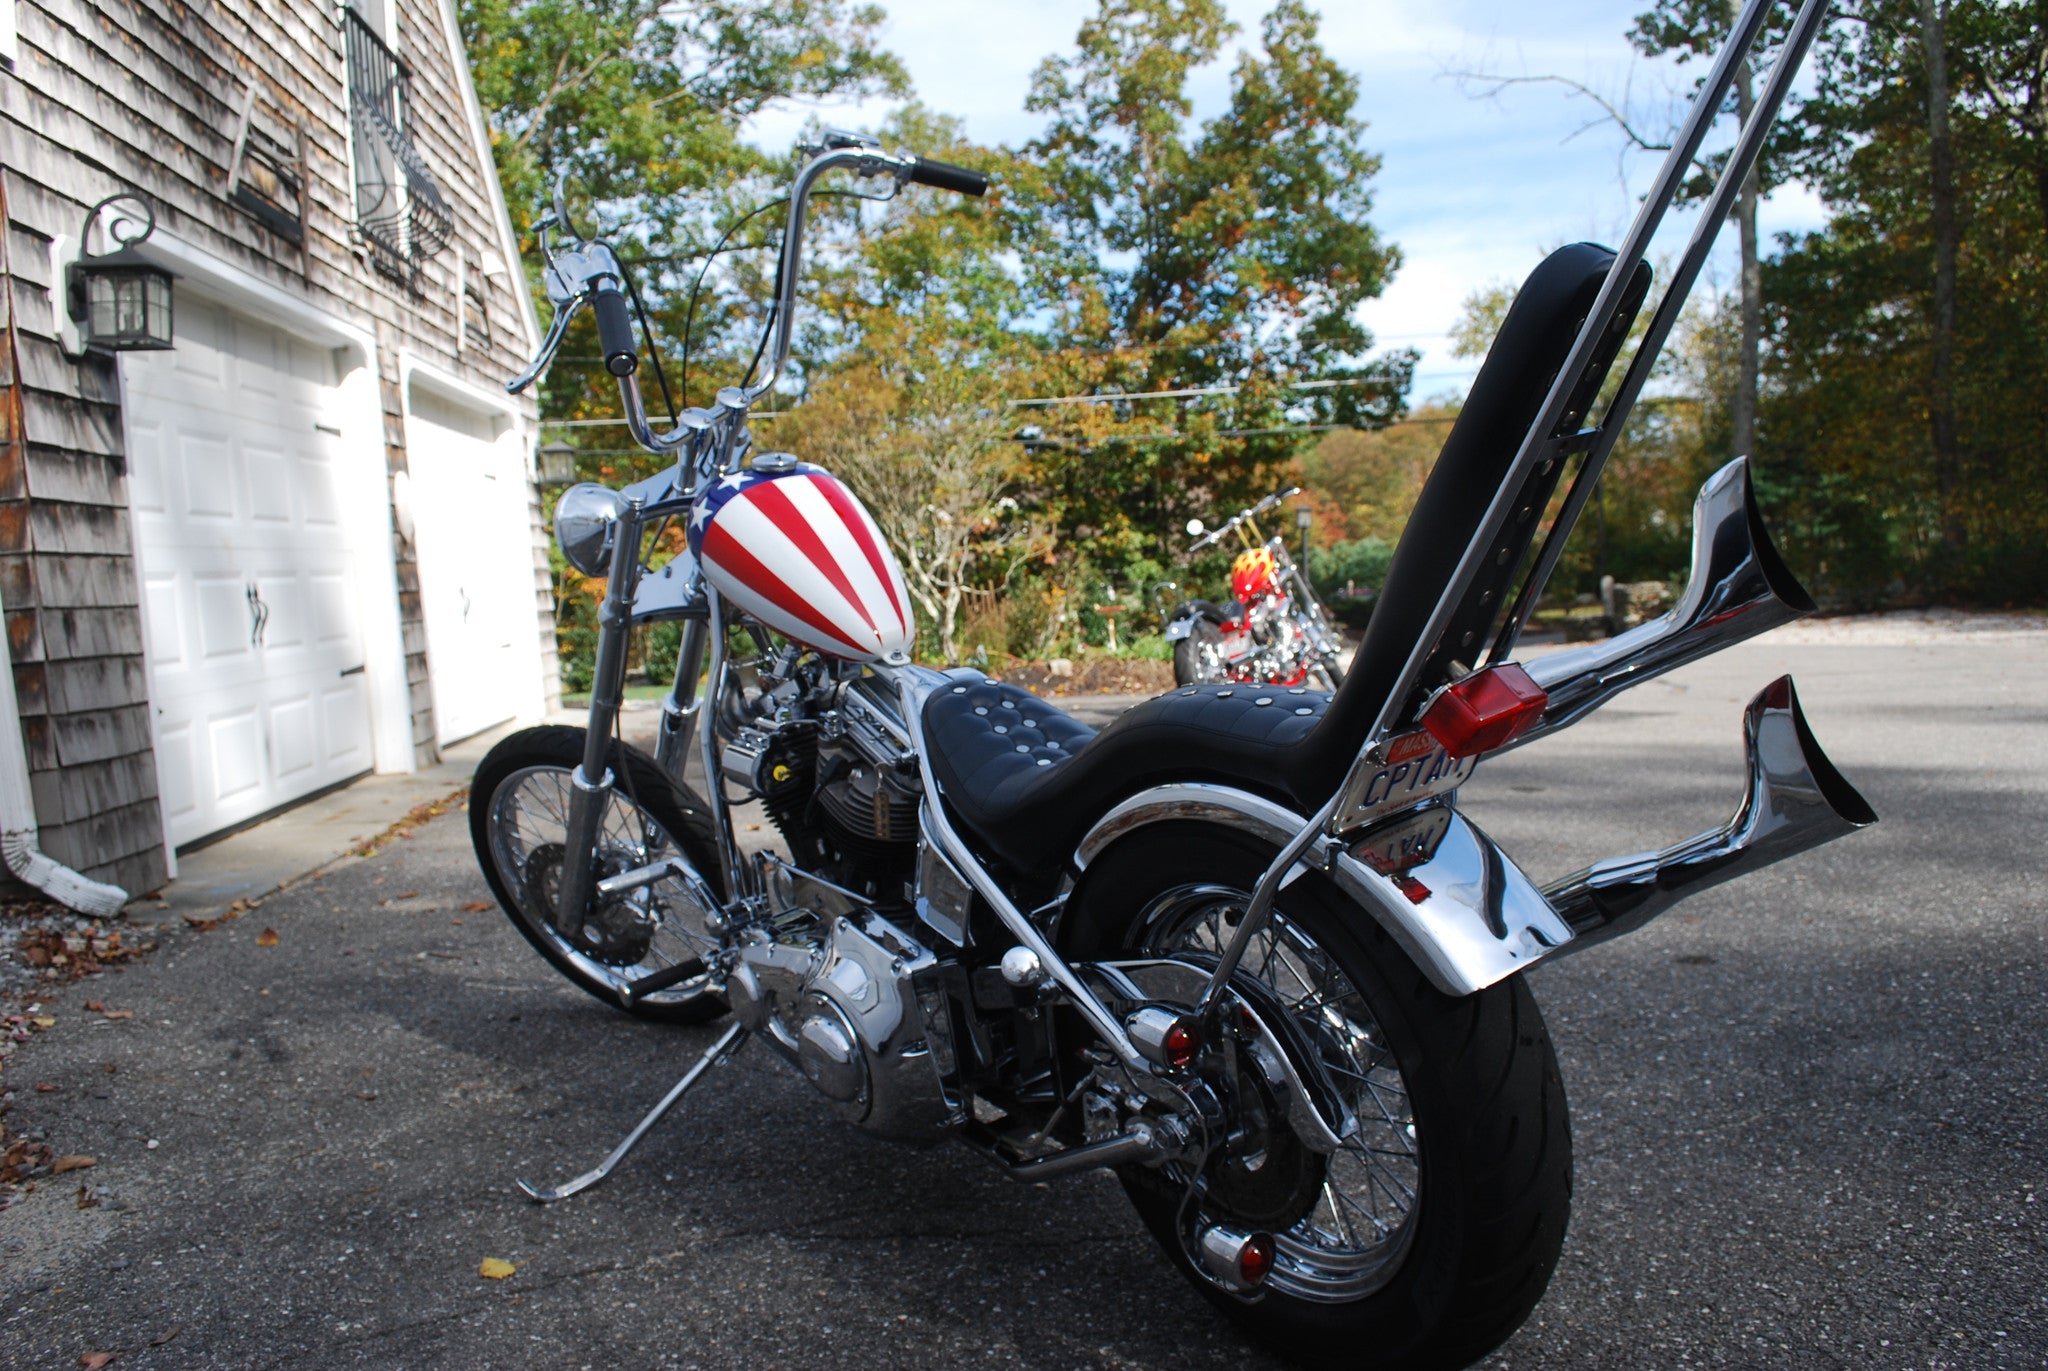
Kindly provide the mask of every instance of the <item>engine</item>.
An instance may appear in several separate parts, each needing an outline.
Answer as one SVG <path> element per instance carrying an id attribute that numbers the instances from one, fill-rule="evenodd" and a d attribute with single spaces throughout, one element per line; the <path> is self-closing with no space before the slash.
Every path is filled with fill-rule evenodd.
<path id="1" fill-rule="evenodd" d="M 740 730 L 723 754 L 727 775 L 755 791 L 799 868 L 824 875 L 886 908 L 901 905 L 916 862 L 922 785 L 916 761 L 887 707 L 855 680 L 837 688 L 834 706 L 811 717 Z"/>
<path id="2" fill-rule="evenodd" d="M 947 1100 L 940 1079 L 953 1073 L 949 1023 L 933 955 L 857 895 L 771 859 L 767 860 L 770 917 L 741 934 L 725 992 L 735 1018 L 784 1052 L 850 1121 L 885 1135 L 912 1141 L 931 1141 L 943 1125 L 957 1121 L 957 1111 Z M 932 1006 L 930 1032 L 920 998 Z"/>

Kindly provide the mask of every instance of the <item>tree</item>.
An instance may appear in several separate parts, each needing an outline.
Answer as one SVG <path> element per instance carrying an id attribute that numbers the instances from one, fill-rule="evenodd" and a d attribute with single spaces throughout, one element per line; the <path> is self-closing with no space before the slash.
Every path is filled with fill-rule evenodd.
<path id="1" fill-rule="evenodd" d="M 1767 479 L 1818 554 L 1814 570 L 1842 594 L 1869 602 L 1899 591 L 2031 600 L 2048 588 L 2048 514 L 2037 494 L 2048 482 L 2048 402 L 2036 380 L 2048 365 L 2048 237 L 2030 137 L 2010 113 L 2020 71 L 2043 50 L 2040 7 L 1951 0 L 1929 18 L 1919 0 L 1867 0 L 1830 26 L 1819 47 L 1814 93 L 1800 106 L 1795 149 L 1801 174 L 1820 190 L 1831 211 L 1827 228 L 1791 243 L 1767 269 L 1773 362 L 1763 421 L 1783 462 Z"/>
<path id="2" fill-rule="evenodd" d="M 1311 424 L 1381 424 L 1401 413 L 1415 354 L 1367 361 L 1372 339 L 1354 318 L 1357 306 L 1380 292 L 1400 259 L 1370 225 L 1371 182 L 1379 164 L 1364 146 L 1355 82 L 1320 47 L 1316 16 L 1297 0 L 1280 0 L 1262 24 L 1259 46 L 1237 62 L 1225 111 L 1192 126 L 1188 75 L 1217 55 L 1232 30 L 1217 0 L 1104 0 L 1080 29 L 1074 53 L 1047 59 L 1035 78 L 1028 108 L 1050 116 L 1046 132 L 1021 153 L 1027 163 L 1010 199 L 1029 300 L 1046 321 L 1039 394 L 1124 399 L 1044 408 L 1038 477 L 1047 507 L 1107 565 L 1177 552 L 1170 534 L 1190 515 L 1248 502 L 1269 488 Z M 1193 390 L 1204 393 L 1148 402 L 1146 392 Z"/>

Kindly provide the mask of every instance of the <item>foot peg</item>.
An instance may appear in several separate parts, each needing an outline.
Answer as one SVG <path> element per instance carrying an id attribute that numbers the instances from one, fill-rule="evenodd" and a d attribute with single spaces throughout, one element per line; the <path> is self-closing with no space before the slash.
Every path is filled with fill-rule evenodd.
<path id="1" fill-rule="evenodd" d="M 747 1031 L 744 1026 L 734 1023 L 702 1055 L 661 1100 L 596 1168 L 560 1186 L 548 1189 L 537 1188 L 522 1179 L 517 1181 L 518 1188 L 531 1200 L 544 1205 L 568 1198 L 604 1180 L 616 1166 L 695 1084 L 712 1067 L 728 1057 L 742 1045 Z"/>

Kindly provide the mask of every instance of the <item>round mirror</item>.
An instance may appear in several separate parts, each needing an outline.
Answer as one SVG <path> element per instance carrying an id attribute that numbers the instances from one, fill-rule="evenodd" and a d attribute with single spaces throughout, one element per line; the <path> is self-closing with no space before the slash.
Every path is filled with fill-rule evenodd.
<path id="1" fill-rule="evenodd" d="M 1205 524 L 1200 518 L 1189 519 L 1186 525 L 1186 533 L 1191 536 L 1200 536 L 1205 530 Z"/>
<path id="2" fill-rule="evenodd" d="M 580 183 L 572 185 L 569 171 L 565 168 L 558 175 L 554 187 L 552 204 L 556 222 L 562 232 L 579 242 L 592 241 L 597 235 L 593 199 Z"/>

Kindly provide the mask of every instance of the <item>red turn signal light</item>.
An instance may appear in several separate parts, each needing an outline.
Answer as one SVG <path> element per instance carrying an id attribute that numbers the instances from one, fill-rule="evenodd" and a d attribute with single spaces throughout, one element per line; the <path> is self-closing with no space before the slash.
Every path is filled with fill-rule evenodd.
<path id="1" fill-rule="evenodd" d="M 1540 720 L 1548 704 L 1548 694 L 1516 663 L 1504 663 L 1464 677 L 1443 689 L 1430 703 L 1420 722 L 1452 758 L 1462 758 L 1482 754 L 1502 747 Z"/>
<path id="2" fill-rule="evenodd" d="M 1273 1238 L 1269 1233 L 1259 1232 L 1248 1237 L 1239 1251 L 1238 1260 L 1239 1276 L 1246 1286 L 1255 1287 L 1263 1283 L 1273 1268 L 1275 1252 Z"/>

